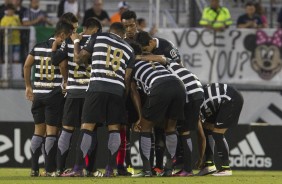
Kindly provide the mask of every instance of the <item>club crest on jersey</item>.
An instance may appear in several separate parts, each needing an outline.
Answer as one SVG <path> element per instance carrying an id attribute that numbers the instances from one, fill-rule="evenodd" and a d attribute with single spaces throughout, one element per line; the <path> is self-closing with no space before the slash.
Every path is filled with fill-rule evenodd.
<path id="1" fill-rule="evenodd" d="M 173 58 L 177 57 L 177 51 L 174 49 L 173 48 L 170 52 L 171 57 Z"/>

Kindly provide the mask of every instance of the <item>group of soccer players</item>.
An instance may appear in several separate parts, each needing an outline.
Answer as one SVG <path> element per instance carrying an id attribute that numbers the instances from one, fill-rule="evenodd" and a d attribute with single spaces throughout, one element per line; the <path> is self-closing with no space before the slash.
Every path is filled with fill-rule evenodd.
<path id="1" fill-rule="evenodd" d="M 197 77 L 182 65 L 179 53 L 172 43 L 164 39 L 151 37 L 147 32 L 138 32 L 136 22 L 136 14 L 132 11 L 125 11 L 121 17 L 121 23 L 113 23 L 110 27 L 108 32 L 102 32 L 102 26 L 96 18 L 88 18 L 82 33 L 76 33 L 78 22 L 77 18 L 71 13 L 64 14 L 56 26 L 54 35 L 47 41 L 36 44 L 27 57 L 24 68 L 24 76 L 26 84 L 26 98 L 32 102 L 31 112 L 34 118 L 35 128 L 31 143 L 32 163 L 31 176 L 39 176 L 38 158 L 42 152 L 45 159 L 45 171 L 42 176 L 100 176 L 111 177 L 115 175 L 114 170 L 117 166 L 117 175 L 132 175 L 132 177 L 161 176 L 193 176 L 192 149 L 191 131 L 197 131 L 200 137 L 199 141 L 200 149 L 197 165 L 200 169 L 199 176 L 210 174 L 217 176 L 233 175 L 229 166 L 228 147 L 224 134 L 229 127 L 237 125 L 243 102 L 241 94 L 234 88 L 225 84 L 215 83 L 203 86 Z M 124 163 L 132 167 L 130 160 L 130 131 L 136 131 L 140 133 L 140 152 L 144 167 L 140 173 L 133 174 L 126 170 Z M 97 170 L 94 162 L 102 155 L 96 155 L 98 142 L 97 133 L 102 125 L 107 126 L 109 132 L 108 143 L 108 162 L 104 174 Z M 70 170 L 65 170 L 66 162 L 73 133 L 76 128 L 80 129 L 75 155 L 75 166 Z M 214 148 L 216 144 L 221 167 L 217 169 L 213 160 Z M 176 163 L 183 163 L 183 168 L 177 172 L 172 172 Z M 31 84 L 31 68 L 34 64 L 35 70 L 34 85 Z M 167 160 L 164 166 L 163 161 L 165 149 L 167 153 Z M 154 166 L 154 155 L 156 155 L 156 165 Z"/>

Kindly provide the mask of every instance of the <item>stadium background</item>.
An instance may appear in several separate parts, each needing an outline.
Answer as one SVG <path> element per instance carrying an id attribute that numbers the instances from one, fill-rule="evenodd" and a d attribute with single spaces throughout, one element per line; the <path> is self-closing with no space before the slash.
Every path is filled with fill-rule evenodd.
<path id="1" fill-rule="evenodd" d="M 247 49 L 245 39 L 250 35 L 256 35 L 257 30 L 236 29 L 234 25 L 223 33 L 213 33 L 204 29 L 196 28 L 202 8 L 208 5 L 208 1 L 180 0 L 151 0 L 147 1 L 137 0 L 128 1 L 131 9 L 136 11 L 138 17 L 145 17 L 150 28 L 154 23 L 159 28 L 156 36 L 165 38 L 173 42 L 181 52 L 185 66 L 195 73 L 204 83 L 213 82 L 224 82 L 235 85 L 243 94 L 245 102 L 239 122 L 239 126 L 227 133 L 227 138 L 229 142 L 232 165 L 234 169 L 282 170 L 282 146 L 280 141 L 282 137 L 282 99 L 281 92 L 282 74 L 281 70 L 282 58 L 279 52 L 279 59 L 274 61 L 276 68 L 265 78 L 263 74 L 255 70 L 251 61 L 255 59 L 252 52 Z M 0 65 L 0 167 L 29 167 L 31 155 L 29 150 L 30 140 L 33 130 L 32 117 L 30 111 L 31 104 L 24 97 L 24 84 L 21 72 L 21 64 L 11 64 L 7 55 L 5 62 Z M 12 29 L 30 29 L 29 43 L 30 47 L 36 42 L 44 40 L 50 36 L 54 28 L 50 27 L 21 27 Z M 276 34 L 276 15 L 281 6 L 282 2 L 276 1 L 276 14 L 273 13 L 273 5 L 267 1 L 262 1 L 266 9 L 271 28 L 262 30 L 268 38 Z M 54 22 L 58 1 L 41 0 L 41 8 L 47 11 Z M 139 168 L 141 161 L 135 136 L 133 141 L 132 156 L 134 166 Z M 110 15 L 117 10 L 117 0 L 104 0 L 104 7 Z M 245 11 L 241 8 L 233 8 L 230 1 L 224 1 L 223 4 L 230 8 L 234 23 L 239 15 Z M 102 154 L 106 148 L 106 133 L 104 129 L 99 132 L 101 139 L 98 154 Z M 92 1 L 80 1 L 82 11 L 92 6 Z M 101 159 L 98 163 L 98 167 L 104 168 L 107 159 Z M 9 34 L 8 29 L 0 28 L 4 33 Z M 24 0 L 22 4 L 28 7 L 28 1 Z M 2 49 L 6 52 L 8 48 L 3 45 Z M 196 161 L 196 151 L 194 158 Z"/>

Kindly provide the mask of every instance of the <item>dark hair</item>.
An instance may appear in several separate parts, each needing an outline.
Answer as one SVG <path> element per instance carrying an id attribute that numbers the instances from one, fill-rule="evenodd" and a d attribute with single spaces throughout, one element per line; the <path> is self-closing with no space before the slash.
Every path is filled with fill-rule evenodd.
<path id="1" fill-rule="evenodd" d="M 130 46 L 133 48 L 135 56 L 136 55 L 141 55 L 142 53 L 142 49 L 140 44 L 136 42 L 130 42 Z"/>
<path id="2" fill-rule="evenodd" d="M 9 3 L 6 5 L 6 9 L 8 10 L 11 9 L 9 10 L 14 10 L 15 11 L 16 10 L 15 6 L 11 3 Z"/>
<path id="3" fill-rule="evenodd" d="M 132 19 L 132 17 L 135 21 L 137 18 L 136 13 L 134 11 L 128 10 L 126 11 L 123 13 L 122 12 L 121 19 L 121 20 L 125 19 L 126 20 Z"/>
<path id="4" fill-rule="evenodd" d="M 116 33 L 125 34 L 126 32 L 126 30 L 123 24 L 119 22 L 114 22 L 116 23 L 112 23 L 110 26 L 109 31 L 111 32 L 112 31 Z"/>
<path id="5" fill-rule="evenodd" d="M 100 22 L 97 18 L 91 17 L 89 18 L 85 21 L 84 27 L 89 28 L 96 28 L 97 26 L 98 30 L 97 32 L 102 32 L 102 26 Z"/>
<path id="6" fill-rule="evenodd" d="M 153 39 L 148 32 L 142 31 L 141 31 L 136 34 L 135 41 L 139 43 L 142 47 L 150 45 L 149 44 L 150 40 L 151 40 Z"/>
<path id="7" fill-rule="evenodd" d="M 72 13 L 70 12 L 68 12 L 64 14 L 60 17 L 59 21 L 60 20 L 61 21 L 65 21 L 71 23 L 71 24 L 74 23 L 78 22 L 78 20 L 76 16 Z"/>
<path id="8" fill-rule="evenodd" d="M 55 31 L 55 35 L 57 35 L 61 33 L 70 34 L 72 33 L 74 29 L 73 25 L 66 21 L 59 21 L 56 25 Z"/>
<path id="9" fill-rule="evenodd" d="M 137 21 L 138 25 L 139 25 L 143 22 L 145 22 L 145 19 L 143 18 L 138 18 Z"/>
<path id="10" fill-rule="evenodd" d="M 255 5 L 252 1 L 248 1 L 245 5 L 245 7 L 250 6 L 255 6 Z"/>

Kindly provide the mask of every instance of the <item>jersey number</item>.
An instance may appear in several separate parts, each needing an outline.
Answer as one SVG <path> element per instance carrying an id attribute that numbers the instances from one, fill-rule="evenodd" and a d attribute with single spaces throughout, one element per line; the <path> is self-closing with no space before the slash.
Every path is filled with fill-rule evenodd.
<path id="1" fill-rule="evenodd" d="M 118 70 L 120 66 L 120 62 L 123 56 L 123 50 L 119 49 L 115 49 L 113 53 L 113 57 L 111 60 L 111 46 L 108 45 L 107 55 L 106 60 L 106 68 L 109 68 L 110 66 L 110 62 L 111 64 L 111 68 L 112 66 L 113 71 L 117 71 Z"/>
<path id="2" fill-rule="evenodd" d="M 46 58 L 45 63 L 45 69 L 46 79 L 49 80 L 53 80 L 54 78 L 54 65 L 51 64 L 49 65 L 50 57 Z M 40 80 L 43 80 L 44 66 L 44 58 L 42 55 L 40 58 Z M 49 69 L 48 67 L 50 66 L 51 68 L 51 72 L 49 75 Z"/>
<path id="3" fill-rule="evenodd" d="M 74 77 L 76 78 L 80 78 L 84 76 L 84 74 L 80 74 L 79 75 L 78 70 L 80 66 L 78 65 L 76 65 L 74 69 Z M 88 66 L 85 71 L 87 73 L 85 75 L 89 78 L 90 78 L 91 66 Z"/>

